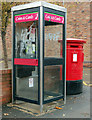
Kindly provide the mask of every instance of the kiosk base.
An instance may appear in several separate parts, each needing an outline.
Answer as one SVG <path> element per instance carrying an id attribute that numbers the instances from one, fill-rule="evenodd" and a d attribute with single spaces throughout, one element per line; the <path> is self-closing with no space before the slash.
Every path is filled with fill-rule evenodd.
<path id="1" fill-rule="evenodd" d="M 66 81 L 66 94 L 69 95 L 73 95 L 77 94 L 82 93 L 83 87 L 83 80 L 77 80 L 75 81 Z"/>

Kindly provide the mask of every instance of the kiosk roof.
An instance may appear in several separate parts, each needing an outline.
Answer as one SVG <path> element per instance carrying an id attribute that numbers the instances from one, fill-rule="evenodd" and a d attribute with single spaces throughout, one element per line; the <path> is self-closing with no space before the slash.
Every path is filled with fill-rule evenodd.
<path id="1" fill-rule="evenodd" d="M 40 2 L 35 2 L 22 5 L 15 6 L 11 8 L 11 11 L 15 11 L 22 10 L 30 8 L 38 7 L 42 6 L 47 7 L 52 9 L 57 10 L 64 12 L 68 11 L 67 10 L 66 8 L 56 5 L 42 1 L 38 1 Z"/>

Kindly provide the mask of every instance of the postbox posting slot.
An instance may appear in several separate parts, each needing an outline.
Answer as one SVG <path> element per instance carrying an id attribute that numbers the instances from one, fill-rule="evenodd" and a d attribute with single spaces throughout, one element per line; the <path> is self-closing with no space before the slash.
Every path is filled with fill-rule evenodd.
<path id="1" fill-rule="evenodd" d="M 78 48 L 80 46 L 74 45 L 70 45 L 70 47 L 74 48 Z"/>
<path id="2" fill-rule="evenodd" d="M 83 44 L 70 44 L 69 47 L 72 48 L 83 48 Z"/>

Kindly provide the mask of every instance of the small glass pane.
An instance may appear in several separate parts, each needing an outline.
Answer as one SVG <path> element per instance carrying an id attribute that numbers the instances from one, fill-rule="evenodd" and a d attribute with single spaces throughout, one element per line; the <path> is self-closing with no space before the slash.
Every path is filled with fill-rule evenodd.
<path id="1" fill-rule="evenodd" d="M 17 96 L 29 99 L 38 101 L 38 67 L 34 66 L 26 66 L 20 65 L 22 66 L 17 65 L 16 68 L 16 88 Z"/>
<path id="2" fill-rule="evenodd" d="M 45 53 L 44 57 L 51 57 L 58 58 L 62 58 L 62 41 L 61 43 L 62 39 L 62 24 L 48 25 L 49 23 L 47 20 L 45 23 L 45 35 L 44 50 L 44 55 Z"/>
<path id="3" fill-rule="evenodd" d="M 63 94 L 63 87 L 62 72 L 62 65 L 55 65 L 57 66 L 54 65 L 52 66 L 45 66 L 44 69 L 44 100 L 48 100 L 56 97 L 64 95 Z"/>
<path id="4" fill-rule="evenodd" d="M 16 32 L 15 41 L 16 45 L 15 47 L 15 51 L 16 55 L 15 53 L 16 58 L 38 58 L 38 39 L 37 35 L 38 27 L 38 21 L 30 21 L 28 22 L 21 22 L 15 23 L 16 27 L 15 28 L 15 34 Z"/>

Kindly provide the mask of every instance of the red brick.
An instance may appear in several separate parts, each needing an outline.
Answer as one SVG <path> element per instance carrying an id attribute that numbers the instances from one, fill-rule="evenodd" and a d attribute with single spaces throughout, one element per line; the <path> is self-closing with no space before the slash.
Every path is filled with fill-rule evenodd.
<path id="1" fill-rule="evenodd" d="M 8 69 L 8 73 L 11 73 L 12 72 L 11 68 L 9 71 Z"/>

